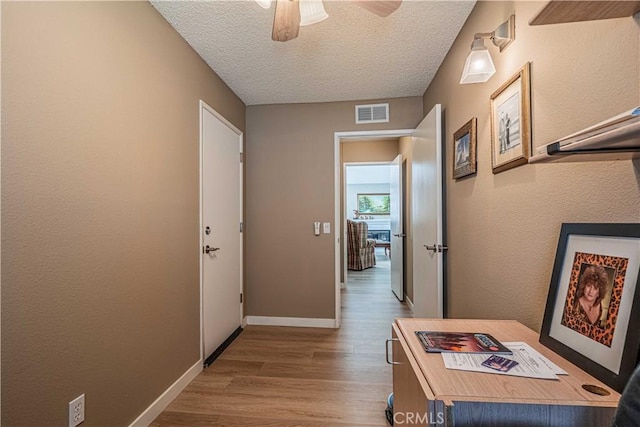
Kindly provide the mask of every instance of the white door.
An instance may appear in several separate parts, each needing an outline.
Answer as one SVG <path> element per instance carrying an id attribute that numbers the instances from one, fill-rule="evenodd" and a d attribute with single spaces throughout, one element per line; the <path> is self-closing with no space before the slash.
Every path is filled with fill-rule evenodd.
<path id="1" fill-rule="evenodd" d="M 442 318 L 444 313 L 443 266 L 443 232 L 442 163 L 442 152 L 441 105 L 437 103 L 415 130 L 412 156 L 412 210 L 413 258 L 414 317 Z"/>
<path id="2" fill-rule="evenodd" d="M 395 295 L 400 301 L 404 301 L 403 274 L 403 251 L 404 233 L 402 203 L 403 188 L 402 177 L 402 156 L 400 153 L 392 162 L 390 166 L 390 212 L 391 248 L 390 252 L 391 258 L 391 289 Z"/>
<path id="3" fill-rule="evenodd" d="M 241 219 L 242 189 L 242 174 L 240 154 L 242 150 L 242 138 L 241 133 L 206 105 L 201 102 L 201 156 L 202 180 L 201 184 L 202 222 L 202 315 L 203 357 L 207 359 L 241 324 L 241 305 L 240 300 L 242 273 L 242 253 L 240 225 Z"/>

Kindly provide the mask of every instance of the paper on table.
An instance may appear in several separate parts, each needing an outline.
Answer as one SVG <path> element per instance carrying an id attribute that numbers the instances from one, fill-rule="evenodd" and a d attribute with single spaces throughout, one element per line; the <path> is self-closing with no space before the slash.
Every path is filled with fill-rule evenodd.
<path id="1" fill-rule="evenodd" d="M 561 369 L 524 342 L 506 342 L 502 343 L 513 352 L 512 356 L 504 355 L 503 357 L 517 361 L 518 365 L 514 367 L 507 372 L 502 372 L 482 366 L 482 362 L 486 360 L 488 355 L 484 354 L 462 353 L 441 353 L 447 369 L 453 369 L 497 374 L 546 379 L 557 379 L 556 374 L 567 374 Z"/>
<path id="2" fill-rule="evenodd" d="M 510 350 L 515 353 L 520 352 L 531 355 L 545 365 L 557 375 L 568 375 L 567 372 L 562 369 L 541 354 L 533 348 L 527 344 L 523 342 L 511 342 L 506 344 Z"/>

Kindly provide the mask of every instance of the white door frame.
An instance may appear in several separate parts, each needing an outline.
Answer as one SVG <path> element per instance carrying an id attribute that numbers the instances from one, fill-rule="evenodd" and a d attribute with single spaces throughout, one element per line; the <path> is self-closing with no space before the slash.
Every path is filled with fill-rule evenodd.
<path id="1" fill-rule="evenodd" d="M 243 132 L 201 99 L 199 102 L 199 203 L 199 246 L 197 251 L 199 262 L 200 308 L 200 362 L 203 363 L 205 358 L 204 349 L 203 306 L 204 302 L 203 291 L 203 265 L 202 250 L 204 242 L 203 237 L 203 220 L 202 216 L 203 204 L 203 198 L 202 194 L 203 188 L 203 111 L 205 109 L 238 135 L 239 141 L 240 153 L 244 152 L 243 136 Z M 243 221 L 243 163 L 240 161 L 240 217 L 238 220 L 238 227 Z M 239 294 L 243 292 L 243 233 L 239 233 L 240 245 L 240 283 Z M 243 303 L 240 303 L 240 314 L 239 325 L 242 325 L 243 315 Z"/>
<path id="2" fill-rule="evenodd" d="M 390 222 L 390 254 L 394 254 L 390 261 L 390 288 L 400 302 L 405 302 L 405 293 L 404 262 L 405 253 L 404 249 L 406 238 L 405 228 L 403 218 L 404 213 L 403 206 L 405 197 L 404 190 L 405 184 L 403 181 L 403 164 L 404 156 L 399 152 L 396 157 L 390 163 Z"/>
<path id="3" fill-rule="evenodd" d="M 341 218 L 340 199 L 341 189 L 340 180 L 342 172 L 340 150 L 342 139 L 361 138 L 390 137 L 412 136 L 414 129 L 401 129 L 399 130 L 350 131 L 344 132 L 334 132 L 334 225 L 335 230 L 336 229 L 334 266 L 335 276 L 335 327 L 339 329 L 341 322 L 341 284 L 340 277 L 341 273 L 340 262 L 340 257 L 341 237 L 339 232 L 341 223 Z"/>

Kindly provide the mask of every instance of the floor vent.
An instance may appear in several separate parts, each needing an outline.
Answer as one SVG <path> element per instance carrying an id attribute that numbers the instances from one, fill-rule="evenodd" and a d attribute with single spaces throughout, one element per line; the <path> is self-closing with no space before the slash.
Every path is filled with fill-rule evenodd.
<path id="1" fill-rule="evenodd" d="M 356 105 L 355 110 L 355 124 L 374 123 L 380 123 L 389 122 L 389 106 L 388 102 L 383 104 Z"/>

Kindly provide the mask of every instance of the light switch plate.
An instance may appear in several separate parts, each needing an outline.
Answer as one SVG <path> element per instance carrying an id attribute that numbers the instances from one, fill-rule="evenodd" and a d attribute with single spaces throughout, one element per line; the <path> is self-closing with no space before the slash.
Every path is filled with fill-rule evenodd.
<path id="1" fill-rule="evenodd" d="M 323 225 L 323 233 L 326 234 L 330 234 L 331 230 L 330 223 L 328 222 L 324 222 Z"/>

